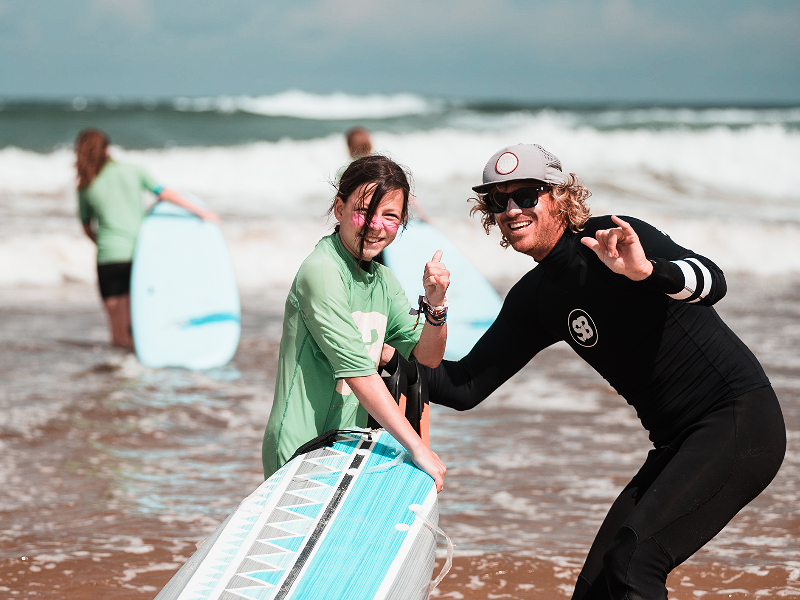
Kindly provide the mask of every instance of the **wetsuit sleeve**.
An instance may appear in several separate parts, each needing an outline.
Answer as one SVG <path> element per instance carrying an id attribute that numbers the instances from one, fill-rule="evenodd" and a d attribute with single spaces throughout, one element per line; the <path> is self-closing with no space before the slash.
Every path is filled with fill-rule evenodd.
<path id="1" fill-rule="evenodd" d="M 641 283 L 649 288 L 665 294 L 676 300 L 706 306 L 711 306 L 723 298 L 728 290 L 723 272 L 713 261 L 678 245 L 668 236 L 651 225 L 635 219 L 622 217 L 631 224 L 639 237 L 647 257 L 653 265 L 653 273 Z"/>
<path id="2" fill-rule="evenodd" d="M 461 411 L 475 407 L 530 361 L 533 356 L 546 347 L 558 341 L 555 337 L 545 332 L 535 319 L 533 302 L 524 278 L 510 291 L 496 320 L 468 354 L 459 361 L 443 361 L 437 368 L 433 369 L 420 365 L 428 377 L 430 402 L 446 406 Z"/>

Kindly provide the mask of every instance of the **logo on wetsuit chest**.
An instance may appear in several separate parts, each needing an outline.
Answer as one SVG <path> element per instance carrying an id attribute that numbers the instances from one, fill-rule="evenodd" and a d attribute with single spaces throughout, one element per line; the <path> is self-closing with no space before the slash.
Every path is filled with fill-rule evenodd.
<path id="1" fill-rule="evenodd" d="M 586 347 L 592 347 L 598 342 L 598 334 L 596 326 L 590 316 L 583 309 L 575 309 L 569 313 L 568 322 L 568 328 L 573 339 L 580 345 Z"/>

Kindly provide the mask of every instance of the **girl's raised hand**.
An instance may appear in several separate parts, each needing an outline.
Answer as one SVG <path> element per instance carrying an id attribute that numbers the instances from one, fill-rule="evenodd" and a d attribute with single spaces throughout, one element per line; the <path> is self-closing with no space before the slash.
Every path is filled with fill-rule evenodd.
<path id="1" fill-rule="evenodd" d="M 438 249 L 430 262 L 426 263 L 423 278 L 423 283 L 426 297 L 429 303 L 434 306 L 440 306 L 444 304 L 446 291 L 450 282 L 450 273 L 444 264 L 440 262 L 443 252 Z"/>

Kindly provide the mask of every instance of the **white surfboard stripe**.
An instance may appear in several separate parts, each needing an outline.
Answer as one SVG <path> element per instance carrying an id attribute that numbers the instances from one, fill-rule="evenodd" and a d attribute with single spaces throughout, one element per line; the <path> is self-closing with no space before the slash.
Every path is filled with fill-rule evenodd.
<path id="1" fill-rule="evenodd" d="M 407 533 L 405 538 L 381 585 L 372 600 L 384 600 L 394 584 L 398 574 L 416 540 L 424 526 L 424 520 L 421 518 L 415 518 Z M 433 505 L 437 500 L 437 492 L 433 487 L 422 504 L 422 514 L 429 514 Z"/>
<path id="2" fill-rule="evenodd" d="M 672 263 L 678 266 L 684 274 L 684 289 L 677 293 L 673 294 L 666 294 L 670 297 L 677 300 L 684 300 L 690 297 L 695 291 L 697 287 L 697 278 L 694 270 L 690 264 L 683 260 L 676 261 L 672 261 Z"/>
<path id="3" fill-rule="evenodd" d="M 705 265 L 695 258 L 689 258 L 688 261 L 690 261 L 699 267 L 703 278 L 703 289 L 699 297 L 690 302 L 696 302 L 706 297 L 710 291 L 712 282 L 712 277 L 709 270 Z"/>

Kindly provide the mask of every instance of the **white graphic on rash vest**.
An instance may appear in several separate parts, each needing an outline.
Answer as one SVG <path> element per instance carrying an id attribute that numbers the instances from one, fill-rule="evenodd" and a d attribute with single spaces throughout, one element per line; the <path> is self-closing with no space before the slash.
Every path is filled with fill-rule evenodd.
<path id="1" fill-rule="evenodd" d="M 372 358 L 377 367 L 379 361 L 387 328 L 388 320 L 386 316 L 378 312 L 372 312 L 366 313 L 359 311 L 351 313 L 358 330 L 361 334 L 366 346 L 368 355 Z M 350 395 L 352 391 L 343 379 L 337 380 L 336 391 L 345 396 Z"/>
<path id="2" fill-rule="evenodd" d="M 596 326 L 590 316 L 583 309 L 575 309 L 569 314 L 568 321 L 568 328 L 573 339 L 580 345 L 586 347 L 593 347 L 597 342 L 598 338 L 598 334 Z"/>

